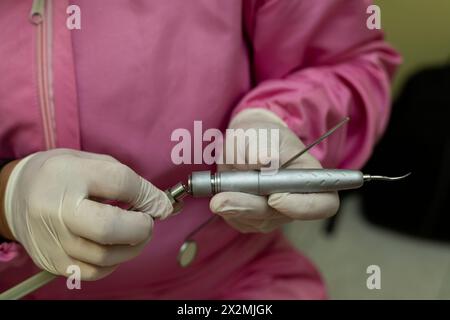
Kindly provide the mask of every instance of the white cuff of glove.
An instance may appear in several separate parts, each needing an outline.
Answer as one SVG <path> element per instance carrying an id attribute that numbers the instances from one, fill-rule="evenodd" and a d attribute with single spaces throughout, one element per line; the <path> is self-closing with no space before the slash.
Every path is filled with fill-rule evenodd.
<path id="1" fill-rule="evenodd" d="M 15 239 L 17 239 L 17 235 L 15 231 L 13 225 L 14 227 L 12 212 L 13 212 L 12 207 L 12 190 L 14 190 L 21 172 L 25 165 L 31 158 L 38 153 L 34 153 L 24 158 L 17 163 L 12 171 L 9 176 L 5 192 L 4 203 L 4 209 L 6 221 L 8 225 L 11 232 Z"/>

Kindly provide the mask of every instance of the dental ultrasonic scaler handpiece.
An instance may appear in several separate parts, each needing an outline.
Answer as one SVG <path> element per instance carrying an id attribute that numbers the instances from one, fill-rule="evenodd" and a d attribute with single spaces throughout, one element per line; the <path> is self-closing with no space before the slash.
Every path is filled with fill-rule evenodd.
<path id="1" fill-rule="evenodd" d="M 269 173 L 262 171 L 225 171 L 213 173 L 209 171 L 195 171 L 189 177 L 186 192 L 195 197 L 208 197 L 220 192 L 241 192 L 264 196 L 276 193 L 282 193 L 286 192 L 295 193 L 311 193 L 336 191 L 352 189 L 356 189 L 362 186 L 365 181 L 376 180 L 390 181 L 402 179 L 407 176 L 395 177 L 375 176 L 365 175 L 361 172 L 356 170 L 334 169 L 281 169 L 273 173 Z"/>
<path id="2" fill-rule="evenodd" d="M 286 169 L 287 166 L 332 134 L 350 120 L 346 117 L 330 130 L 286 161 L 277 171 L 273 172 L 253 170 L 243 171 L 224 171 L 213 173 L 210 171 L 194 171 L 188 178 L 187 184 L 181 182 L 165 191 L 174 206 L 174 211 L 179 211 L 182 206 L 182 199 L 188 194 L 195 197 L 208 197 L 221 192 L 240 192 L 266 196 L 275 193 L 311 193 L 336 191 L 360 188 L 367 181 L 375 180 L 382 181 L 393 181 L 403 179 L 410 174 L 398 177 L 391 177 L 366 175 L 357 170 L 337 169 Z"/>
<path id="3" fill-rule="evenodd" d="M 273 173 L 252 170 L 248 171 L 224 171 L 213 173 L 210 171 L 194 171 L 188 178 L 187 184 L 180 183 L 166 191 L 173 204 L 176 211 L 180 209 L 182 204 L 181 200 L 188 194 L 194 197 L 209 197 L 221 192 L 240 192 L 265 196 L 275 193 L 310 193 L 325 192 L 355 189 L 360 188 L 366 181 L 395 181 L 408 177 L 410 173 L 398 177 L 394 177 L 367 175 L 358 170 L 336 169 L 280 169 Z"/>

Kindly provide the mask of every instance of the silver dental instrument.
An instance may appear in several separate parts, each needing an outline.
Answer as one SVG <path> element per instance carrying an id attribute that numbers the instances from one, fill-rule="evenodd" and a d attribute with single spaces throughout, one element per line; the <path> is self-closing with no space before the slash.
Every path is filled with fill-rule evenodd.
<path id="1" fill-rule="evenodd" d="M 366 181 L 396 181 L 408 177 L 410 173 L 397 177 L 378 176 L 364 174 L 360 171 L 356 170 L 332 169 L 283 169 L 332 134 L 350 120 L 346 117 L 326 133 L 285 162 L 276 173 L 268 173 L 254 170 L 244 171 L 224 171 L 213 173 L 209 171 L 194 171 L 188 178 L 187 184 L 180 183 L 165 191 L 174 206 L 174 211 L 179 211 L 182 207 L 182 199 L 188 194 L 194 197 L 209 197 L 220 192 L 241 192 L 258 195 L 265 196 L 275 193 L 289 192 L 294 193 L 306 193 L 327 192 L 361 188 Z M 188 235 L 180 248 L 177 259 L 180 267 L 188 267 L 195 259 L 198 249 L 194 236 L 207 225 L 219 217 L 214 215 L 201 224 Z"/>
<path id="2" fill-rule="evenodd" d="M 201 171 L 193 172 L 189 178 L 188 182 L 187 193 L 195 197 L 206 197 L 211 196 L 220 192 L 240 192 L 258 195 L 265 196 L 275 193 L 310 193 L 325 192 L 355 189 L 360 188 L 367 181 L 375 180 L 390 181 L 400 180 L 410 174 L 399 177 L 390 177 L 365 175 L 361 172 L 356 170 L 330 169 L 280 169 L 278 172 L 270 175 L 259 171 L 225 171 L 213 173 L 209 171 Z"/>

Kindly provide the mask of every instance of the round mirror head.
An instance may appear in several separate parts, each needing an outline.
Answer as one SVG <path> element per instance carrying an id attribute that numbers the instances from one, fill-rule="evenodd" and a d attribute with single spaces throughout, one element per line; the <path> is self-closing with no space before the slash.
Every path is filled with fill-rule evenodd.
<path id="1" fill-rule="evenodd" d="M 195 241 L 191 240 L 188 240 L 184 242 L 180 248 L 178 256 L 178 262 L 180 266 L 184 268 L 189 266 L 195 259 L 197 251 L 197 245 Z"/>

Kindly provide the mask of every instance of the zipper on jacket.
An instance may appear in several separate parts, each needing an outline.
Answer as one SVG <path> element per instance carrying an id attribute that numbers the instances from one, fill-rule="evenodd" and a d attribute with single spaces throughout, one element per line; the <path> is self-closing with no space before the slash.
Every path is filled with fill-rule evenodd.
<path id="1" fill-rule="evenodd" d="M 55 134 L 55 127 L 53 101 L 52 74 L 52 51 L 51 42 L 52 38 L 51 21 L 51 0 L 34 0 L 30 14 L 30 20 L 36 27 L 36 49 L 37 69 L 38 97 L 42 116 L 43 126 L 46 148 L 51 149 L 56 147 Z"/>

